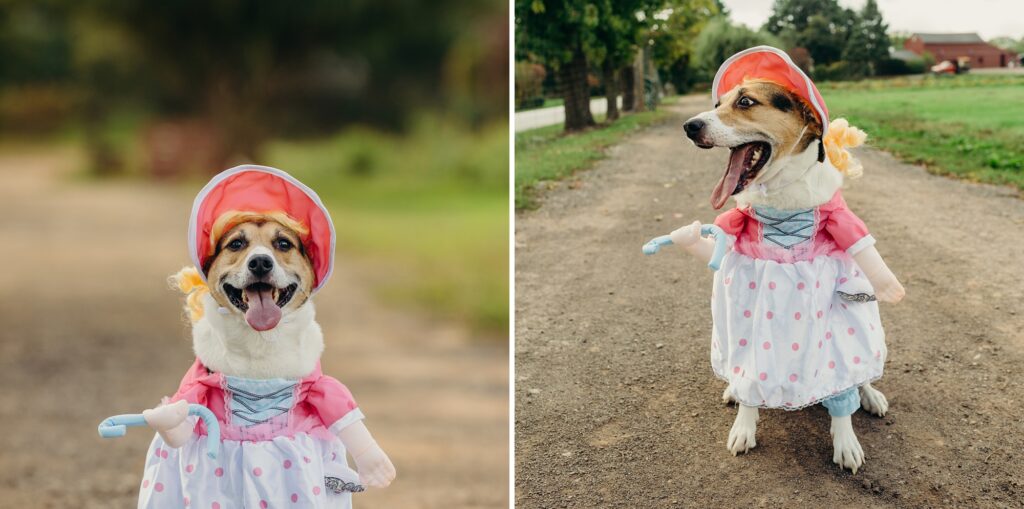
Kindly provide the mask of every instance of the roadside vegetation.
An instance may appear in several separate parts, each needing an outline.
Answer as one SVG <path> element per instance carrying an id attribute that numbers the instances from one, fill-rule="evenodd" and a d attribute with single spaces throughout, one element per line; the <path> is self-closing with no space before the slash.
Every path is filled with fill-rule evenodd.
<path id="1" fill-rule="evenodd" d="M 1024 85 L 1024 75 L 963 75 L 959 76 L 931 76 L 821 84 L 821 90 L 834 116 L 843 116 L 869 134 L 868 144 L 889 151 L 906 162 L 923 165 L 932 173 L 954 176 L 973 181 L 1013 186 L 1024 193 Z"/>

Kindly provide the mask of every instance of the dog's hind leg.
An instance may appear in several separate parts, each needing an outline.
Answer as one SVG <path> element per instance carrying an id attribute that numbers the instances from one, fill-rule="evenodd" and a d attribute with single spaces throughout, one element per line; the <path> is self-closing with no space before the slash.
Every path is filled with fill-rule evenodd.
<path id="1" fill-rule="evenodd" d="M 727 448 L 732 452 L 734 456 L 741 452 L 745 453 L 756 446 L 756 427 L 759 416 L 758 408 L 739 404 L 737 416 L 729 435 L 727 443 Z"/>
<path id="2" fill-rule="evenodd" d="M 885 416 L 889 406 L 887 399 L 883 393 L 872 387 L 870 383 L 866 383 L 860 387 L 861 405 L 864 410 L 874 415 L 881 417 Z"/>
<path id="3" fill-rule="evenodd" d="M 842 468 L 849 468 L 854 475 L 863 464 L 865 457 L 862 447 L 858 440 L 852 427 L 851 415 L 839 417 L 832 416 L 831 420 L 830 433 L 833 439 L 834 453 L 833 461 Z"/>

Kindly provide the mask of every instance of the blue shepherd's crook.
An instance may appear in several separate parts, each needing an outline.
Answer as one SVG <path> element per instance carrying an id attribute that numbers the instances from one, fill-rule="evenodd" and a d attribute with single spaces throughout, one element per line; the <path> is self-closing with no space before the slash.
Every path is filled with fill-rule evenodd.
<path id="1" fill-rule="evenodd" d="M 127 426 L 143 426 L 147 424 L 142 414 L 124 414 L 110 417 L 101 422 L 98 428 L 99 435 L 104 438 L 114 438 L 124 436 L 127 430 Z M 216 459 L 220 442 L 220 433 L 219 424 L 214 414 L 206 406 L 195 404 L 189 404 L 189 415 L 198 415 L 204 422 L 207 432 L 207 438 L 208 456 L 212 459 Z"/>
<path id="2" fill-rule="evenodd" d="M 728 244 L 728 237 L 721 228 L 713 224 L 701 225 L 700 234 L 704 236 L 712 235 L 715 239 L 715 245 L 712 256 L 708 265 L 712 270 L 716 271 L 720 268 L 721 262 Z M 642 249 L 645 255 L 652 255 L 658 252 L 661 247 L 673 244 L 669 235 L 664 235 L 653 239 L 645 244 Z"/>

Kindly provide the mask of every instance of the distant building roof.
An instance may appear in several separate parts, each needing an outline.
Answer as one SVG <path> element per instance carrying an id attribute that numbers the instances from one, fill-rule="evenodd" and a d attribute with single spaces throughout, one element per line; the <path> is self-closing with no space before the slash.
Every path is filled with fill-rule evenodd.
<path id="1" fill-rule="evenodd" d="M 917 60 L 921 59 L 921 56 L 914 52 L 909 50 L 904 49 L 900 49 L 891 51 L 890 58 L 897 59 L 905 61 L 910 61 Z"/>
<path id="2" fill-rule="evenodd" d="M 916 37 L 926 44 L 961 44 L 986 43 L 977 33 L 914 33 L 911 37 Z"/>

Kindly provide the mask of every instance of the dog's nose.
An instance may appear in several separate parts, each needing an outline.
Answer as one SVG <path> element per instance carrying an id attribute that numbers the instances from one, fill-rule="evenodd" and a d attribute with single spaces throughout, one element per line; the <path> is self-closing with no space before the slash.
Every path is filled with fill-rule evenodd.
<path id="1" fill-rule="evenodd" d="M 273 268 L 274 264 L 273 258 L 268 255 L 256 255 L 251 258 L 248 263 L 248 267 L 251 273 L 258 277 L 266 276 Z"/>
<path id="2" fill-rule="evenodd" d="M 697 119 L 692 119 L 684 123 L 684 130 L 688 137 L 692 139 L 704 128 L 705 124 L 703 120 Z"/>

